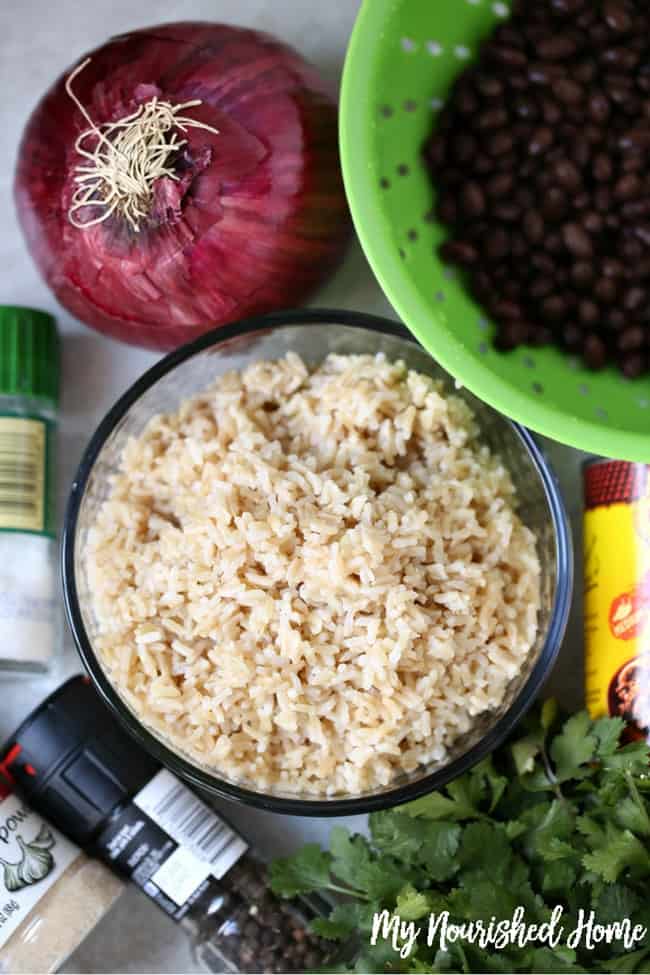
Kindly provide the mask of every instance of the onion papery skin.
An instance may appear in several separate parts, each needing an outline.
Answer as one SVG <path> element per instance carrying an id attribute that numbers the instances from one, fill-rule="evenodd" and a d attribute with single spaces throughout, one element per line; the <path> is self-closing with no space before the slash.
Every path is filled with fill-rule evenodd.
<path id="1" fill-rule="evenodd" d="M 336 102 L 315 70 L 292 49 L 259 32 L 215 23 L 188 22 L 158 26 L 119 36 L 89 54 L 91 61 L 74 79 L 74 91 L 97 125 L 123 118 L 154 95 L 176 104 L 199 98 L 203 104 L 190 110 L 192 117 L 219 130 L 218 136 L 197 127 L 186 130 L 187 143 L 176 162 L 177 181 L 162 178 L 155 185 L 151 216 L 137 232 L 117 213 L 94 227 L 78 229 L 69 222 L 68 212 L 75 189 L 75 168 L 82 162 L 73 144 L 88 124 L 65 90 L 66 72 L 43 97 L 28 121 L 19 151 L 15 182 L 16 209 L 31 254 L 57 299 L 72 315 L 94 328 L 124 342 L 160 350 L 169 350 L 220 324 L 302 303 L 331 273 L 344 253 L 351 227 L 339 165 Z"/>

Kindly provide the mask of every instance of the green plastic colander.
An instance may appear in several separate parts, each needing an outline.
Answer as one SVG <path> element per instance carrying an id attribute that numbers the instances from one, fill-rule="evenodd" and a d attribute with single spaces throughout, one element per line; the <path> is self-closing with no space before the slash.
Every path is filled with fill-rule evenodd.
<path id="1" fill-rule="evenodd" d="M 505 355 L 492 347 L 493 325 L 465 289 L 460 275 L 442 263 L 436 253 L 445 231 L 431 217 L 433 195 L 430 180 L 421 159 L 421 149 L 454 78 L 467 65 L 494 23 L 509 16 L 509 4 L 490 0 L 365 0 L 354 28 L 344 68 L 341 110 L 341 150 L 346 189 L 360 241 L 379 281 L 398 314 L 432 356 L 458 380 L 490 405 L 534 430 L 585 451 L 636 461 L 650 461 L 650 377 L 629 381 L 612 369 L 596 374 L 556 349 L 523 347 Z"/>

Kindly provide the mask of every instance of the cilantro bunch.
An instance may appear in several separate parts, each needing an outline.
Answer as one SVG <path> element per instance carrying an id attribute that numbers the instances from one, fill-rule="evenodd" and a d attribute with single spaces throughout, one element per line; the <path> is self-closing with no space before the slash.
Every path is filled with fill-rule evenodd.
<path id="1" fill-rule="evenodd" d="M 556 904 L 564 908 L 562 924 L 568 932 L 578 923 L 579 911 L 595 911 L 597 923 L 605 925 L 627 918 L 650 931 L 650 753 L 645 741 L 619 746 L 623 723 L 619 718 L 593 720 L 583 711 L 561 723 L 555 703 L 549 700 L 520 726 L 519 736 L 444 789 L 401 807 L 369 816 L 370 836 L 351 835 L 342 827 L 332 829 L 329 852 L 309 843 L 292 857 L 276 861 L 270 869 L 274 892 L 289 897 L 316 891 L 338 895 L 329 917 L 315 920 L 312 927 L 320 936 L 344 943 L 346 961 L 332 971 L 437 973 L 447 972 L 650 973 L 650 934 L 631 951 L 620 941 L 572 949 L 566 946 L 510 945 L 500 951 L 459 940 L 443 949 L 421 937 L 405 960 L 384 940 L 369 946 L 373 914 L 387 908 L 406 921 L 428 920 L 430 913 L 449 911 L 451 923 L 511 918 L 518 905 L 525 907 L 527 923 L 547 923 Z"/>

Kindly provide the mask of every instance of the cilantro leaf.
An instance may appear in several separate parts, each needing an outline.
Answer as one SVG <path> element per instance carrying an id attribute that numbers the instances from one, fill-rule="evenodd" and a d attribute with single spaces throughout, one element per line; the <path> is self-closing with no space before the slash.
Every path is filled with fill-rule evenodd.
<path id="1" fill-rule="evenodd" d="M 635 741 L 621 748 L 616 752 L 603 757 L 603 764 L 605 769 L 627 771 L 635 775 L 643 775 L 647 774 L 650 761 L 650 746 L 644 741 Z"/>
<path id="2" fill-rule="evenodd" d="M 403 871 L 392 861 L 387 858 L 378 858 L 374 855 L 366 838 L 358 834 L 351 836 L 348 830 L 342 827 L 333 827 L 330 836 L 330 847 L 332 855 L 331 870 L 334 876 L 356 890 L 364 893 L 371 899 L 381 900 L 395 895 L 404 883 Z"/>
<path id="3" fill-rule="evenodd" d="M 553 741 L 550 748 L 550 755 L 555 765 L 555 773 L 557 780 L 561 783 L 574 778 L 579 778 L 583 773 L 582 766 L 593 758 L 598 742 L 594 734 L 590 731 L 592 723 L 587 711 L 581 711 L 571 717 L 565 724 L 561 733 Z"/>
<path id="4" fill-rule="evenodd" d="M 353 902 L 348 902 L 335 905 L 328 918 L 319 917 L 314 919 L 310 925 L 311 930 L 320 936 L 329 940 L 345 941 L 358 931 L 366 933 L 371 930 L 373 916 L 378 905 Z"/>
<path id="5" fill-rule="evenodd" d="M 485 874 L 495 880 L 503 882 L 510 872 L 513 855 L 508 838 L 504 829 L 487 822 L 467 824 L 463 832 L 458 856 L 462 868 Z"/>
<path id="6" fill-rule="evenodd" d="M 455 854 L 458 848 L 460 828 L 457 824 L 450 822 L 411 819 L 399 811 L 387 811 L 374 814 L 370 821 L 371 835 L 376 846 L 381 850 L 410 864 L 418 864 L 426 870 L 431 879 L 440 882 L 452 876 L 456 869 Z"/>
<path id="7" fill-rule="evenodd" d="M 451 784 L 448 788 L 451 796 L 447 796 L 440 792 L 435 792 L 413 801 L 402 807 L 402 811 L 411 817 L 420 817 L 435 820 L 462 820 L 476 818 L 481 815 L 473 803 L 467 787 L 459 784 L 462 779 Z"/>
<path id="8" fill-rule="evenodd" d="M 409 884 L 404 887 L 398 894 L 396 900 L 396 911 L 404 921 L 416 921 L 430 913 L 431 909 L 431 903 L 427 894 L 416 890 L 413 886 Z"/>
<path id="9" fill-rule="evenodd" d="M 269 869 L 270 886 L 275 893 L 285 897 L 292 897 L 327 887 L 329 880 L 331 857 L 329 853 L 325 852 L 316 844 L 306 844 L 299 852 L 290 857 L 276 860 L 272 863 Z"/>
<path id="10" fill-rule="evenodd" d="M 610 756 L 616 752 L 624 725 L 623 719 L 619 717 L 603 717 L 594 722 L 592 730 L 598 741 L 596 755 L 601 758 Z"/>
<path id="11" fill-rule="evenodd" d="M 535 765 L 535 761 L 541 750 L 542 744 L 539 735 L 530 735 L 515 742 L 511 748 L 513 758 L 518 775 L 522 775 L 533 772 Z"/>
<path id="12" fill-rule="evenodd" d="M 611 826 L 607 829 L 606 843 L 601 848 L 587 854 L 583 858 L 583 863 L 586 869 L 599 876 L 607 883 L 614 883 L 622 872 L 629 868 L 633 868 L 636 873 L 644 876 L 650 873 L 650 856 L 645 847 L 633 833 L 628 830 L 617 831 Z"/>
<path id="13" fill-rule="evenodd" d="M 648 971 L 647 967 L 640 967 L 641 963 L 645 961 L 650 955 L 650 949 L 643 948 L 634 952 L 628 952 L 608 963 L 608 971 L 614 975 L 625 975 L 625 973 L 644 973 Z"/>
<path id="14" fill-rule="evenodd" d="M 615 806 L 614 817 L 619 825 L 639 835 L 644 836 L 650 835 L 650 819 L 644 803 L 638 801 L 630 796 L 626 796 Z"/>

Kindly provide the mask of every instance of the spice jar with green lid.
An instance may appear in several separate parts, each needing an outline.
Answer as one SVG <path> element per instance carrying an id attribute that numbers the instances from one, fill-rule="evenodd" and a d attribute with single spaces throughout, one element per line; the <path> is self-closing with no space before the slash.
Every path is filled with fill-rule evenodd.
<path id="1" fill-rule="evenodd" d="M 0 306 L 0 670 L 18 673 L 37 673 L 47 671 L 59 646 L 61 635 L 60 603 L 57 592 L 54 477 L 55 435 L 59 395 L 59 338 L 55 320 L 45 312 L 17 306 Z"/>

